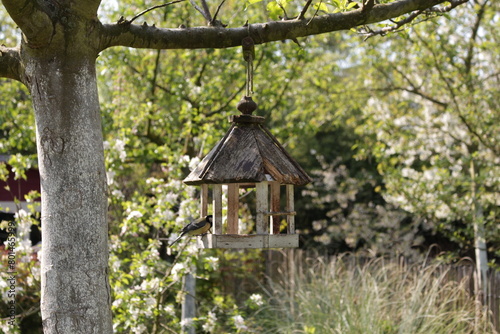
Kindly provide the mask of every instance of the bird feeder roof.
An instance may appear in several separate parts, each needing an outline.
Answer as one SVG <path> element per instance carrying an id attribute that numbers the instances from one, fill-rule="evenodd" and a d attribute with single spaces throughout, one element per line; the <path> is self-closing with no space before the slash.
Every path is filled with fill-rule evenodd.
<path id="1" fill-rule="evenodd" d="M 184 179 L 184 183 L 191 185 L 208 184 L 251 183 L 256 183 L 264 181 L 276 181 L 281 184 L 304 185 L 313 181 L 299 165 L 285 150 L 273 135 L 263 126 L 264 117 L 249 115 L 240 115 L 231 117 L 232 125 L 226 134 L 191 173 Z"/>

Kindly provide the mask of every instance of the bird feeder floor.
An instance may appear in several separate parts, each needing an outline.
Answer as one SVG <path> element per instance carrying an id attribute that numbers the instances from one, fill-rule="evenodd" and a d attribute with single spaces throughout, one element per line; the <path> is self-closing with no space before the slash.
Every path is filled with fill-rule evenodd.
<path id="1" fill-rule="evenodd" d="M 262 248 L 298 248 L 299 244 L 299 234 L 247 234 L 243 235 L 235 234 L 206 234 L 206 235 L 198 237 L 198 248 L 205 248 L 209 249 L 214 248 L 222 248 L 226 249 L 245 248 L 257 249 Z"/>

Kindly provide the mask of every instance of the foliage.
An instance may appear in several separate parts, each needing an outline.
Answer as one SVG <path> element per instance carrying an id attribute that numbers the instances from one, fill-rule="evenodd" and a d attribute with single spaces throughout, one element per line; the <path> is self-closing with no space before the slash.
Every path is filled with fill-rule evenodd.
<path id="1" fill-rule="evenodd" d="M 388 39 L 381 44 L 368 44 L 364 52 L 367 58 L 362 58 L 364 83 L 371 95 L 363 112 L 363 120 L 356 132 L 370 135 L 359 151 L 359 156 L 374 155 L 378 162 L 378 170 L 384 179 L 383 193 L 385 200 L 414 214 L 431 224 L 432 229 L 441 231 L 463 248 L 472 248 L 473 233 L 472 222 L 479 219 L 485 226 L 491 246 L 490 251 L 499 253 L 495 245 L 499 238 L 498 221 L 499 158 L 498 136 L 500 132 L 498 74 L 498 36 L 494 32 L 498 27 L 498 2 L 480 1 L 457 10 L 457 15 L 423 23 L 410 29 L 399 32 L 399 38 Z"/>
<path id="2" fill-rule="evenodd" d="M 2 94 L 2 98 L 0 101 L 0 154 L 12 153 L 33 154 L 36 152 L 35 138 L 35 126 L 34 117 L 31 100 L 25 86 L 16 81 L 2 78 L 0 81 L 0 90 Z M 16 45 L 20 37 L 16 30 L 16 26 L 4 11 L 0 9 L 0 18 L 1 22 L 0 29 L 0 37 L 4 45 Z"/>
<path id="3" fill-rule="evenodd" d="M 252 330 L 261 333 L 389 333 L 495 333 L 494 329 L 489 321 L 486 313 L 478 314 L 477 304 L 467 290 L 467 280 L 459 282 L 453 280 L 452 271 L 441 264 L 406 266 L 396 262 L 387 261 L 381 258 L 370 260 L 364 263 L 348 256 L 339 256 L 328 261 L 320 257 L 314 256 L 305 260 L 292 277 L 286 277 L 283 281 L 272 286 L 264 300 L 264 304 L 247 320 Z"/>

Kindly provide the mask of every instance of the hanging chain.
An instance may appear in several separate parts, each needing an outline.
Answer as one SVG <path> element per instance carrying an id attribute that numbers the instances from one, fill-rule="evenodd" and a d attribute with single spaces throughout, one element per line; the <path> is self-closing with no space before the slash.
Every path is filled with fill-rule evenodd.
<path id="1" fill-rule="evenodd" d="M 247 64 L 246 90 L 246 96 L 250 97 L 253 92 L 253 61 L 255 57 L 255 51 L 254 42 L 252 38 L 249 36 L 243 39 L 242 41 L 243 57 Z"/>

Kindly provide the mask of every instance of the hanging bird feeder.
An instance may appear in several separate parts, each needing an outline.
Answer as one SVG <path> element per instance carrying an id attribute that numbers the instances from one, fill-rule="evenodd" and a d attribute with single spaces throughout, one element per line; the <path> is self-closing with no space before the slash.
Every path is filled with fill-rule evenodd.
<path id="1" fill-rule="evenodd" d="M 243 114 L 230 117 L 231 126 L 225 135 L 201 162 L 184 180 L 185 184 L 201 186 L 200 216 L 207 216 L 210 193 L 211 195 L 213 221 L 212 234 L 207 234 L 199 238 L 198 246 L 202 248 L 273 248 L 298 247 L 299 240 L 295 230 L 294 187 L 310 183 L 311 179 L 292 157 L 286 151 L 278 141 L 264 126 L 264 118 L 252 115 L 258 105 L 250 98 L 252 82 L 253 41 L 247 37 L 243 42 L 244 57 L 248 64 L 247 79 L 247 93 L 238 104 L 237 108 Z M 240 189 L 255 188 L 255 230 L 249 234 L 240 234 L 239 220 Z M 223 191 L 226 192 L 227 206 L 223 207 Z M 281 230 L 282 224 L 286 219 L 286 229 Z M 284 208 L 280 207 L 284 196 Z M 223 210 L 227 213 L 223 218 Z"/>

